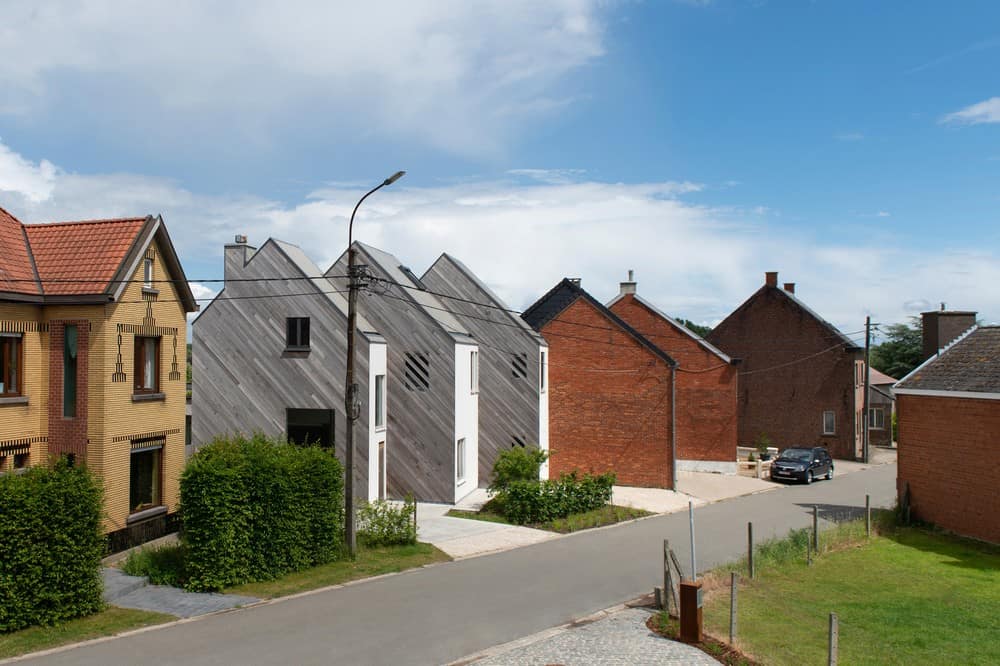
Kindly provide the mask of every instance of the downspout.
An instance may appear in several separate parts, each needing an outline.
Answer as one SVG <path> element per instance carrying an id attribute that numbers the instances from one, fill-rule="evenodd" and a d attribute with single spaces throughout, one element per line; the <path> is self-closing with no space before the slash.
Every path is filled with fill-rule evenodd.
<path id="1" fill-rule="evenodd" d="M 676 364 L 671 366 L 671 460 L 672 482 L 672 490 L 677 491 L 677 463 L 676 430 Z"/>

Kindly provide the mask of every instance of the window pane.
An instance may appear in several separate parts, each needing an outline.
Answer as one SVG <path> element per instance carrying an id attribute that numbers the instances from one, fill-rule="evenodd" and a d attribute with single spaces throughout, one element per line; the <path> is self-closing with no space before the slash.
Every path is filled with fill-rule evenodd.
<path id="1" fill-rule="evenodd" d="M 143 380 L 144 378 L 143 388 L 150 390 L 155 390 L 157 383 L 157 365 L 156 360 L 157 352 L 157 340 L 150 338 L 144 339 L 144 363 Z"/>
<path id="2" fill-rule="evenodd" d="M 19 356 L 19 340 L 16 338 L 9 338 L 9 371 L 7 374 L 7 382 L 6 393 L 18 394 L 18 374 L 19 370 L 18 366 Z M 4 389 L 0 388 L 0 392 L 4 392 Z"/>
<path id="3" fill-rule="evenodd" d="M 375 426 L 380 427 L 385 425 L 385 375 L 376 375 L 375 380 Z"/>
<path id="4" fill-rule="evenodd" d="M 134 512 L 160 504 L 160 469 L 161 449 L 155 449 L 131 454 L 130 461 L 130 510 Z"/>
<path id="5" fill-rule="evenodd" d="M 308 347 L 310 343 L 310 322 L 309 318 L 300 318 L 300 327 L 299 346 Z"/>
<path id="6" fill-rule="evenodd" d="M 464 438 L 458 440 L 456 450 L 457 479 L 460 481 L 465 478 L 465 445 L 466 441 Z"/>
<path id="7" fill-rule="evenodd" d="M 152 279 L 153 275 L 153 263 L 152 259 L 146 258 L 144 261 L 144 282 L 146 287 L 151 286 Z"/>
<path id="8" fill-rule="evenodd" d="M 77 327 L 73 325 L 66 325 L 64 329 L 63 390 L 63 417 L 76 417 L 77 367 Z"/>

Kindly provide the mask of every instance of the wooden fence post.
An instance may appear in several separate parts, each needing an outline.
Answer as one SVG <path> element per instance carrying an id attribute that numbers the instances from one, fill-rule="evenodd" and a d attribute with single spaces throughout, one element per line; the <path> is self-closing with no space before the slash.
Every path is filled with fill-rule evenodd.
<path id="1" fill-rule="evenodd" d="M 730 646 L 735 646 L 737 619 L 737 599 L 738 577 L 737 572 L 731 572 L 731 600 L 730 617 L 729 640 Z"/>
<path id="2" fill-rule="evenodd" d="M 818 534 L 818 506 L 814 504 L 813 507 L 813 548 L 818 554 L 818 547 L 819 543 Z"/>
<path id="3" fill-rule="evenodd" d="M 749 576 L 751 580 L 755 579 L 754 553 L 753 530 L 752 522 L 748 522 L 748 562 Z"/>
<path id="4" fill-rule="evenodd" d="M 870 495 L 866 494 L 866 536 L 870 538 L 871 536 L 871 514 Z"/>
<path id="5" fill-rule="evenodd" d="M 829 616 L 829 628 L 828 651 L 828 666 L 836 666 L 838 659 L 838 651 L 839 631 L 838 618 L 836 613 L 831 612 Z"/>
<path id="6" fill-rule="evenodd" d="M 669 600 L 673 593 L 673 587 L 671 579 L 670 562 L 670 555 L 669 540 L 663 539 L 663 609 L 667 611 L 668 617 L 670 613 L 670 605 Z"/>

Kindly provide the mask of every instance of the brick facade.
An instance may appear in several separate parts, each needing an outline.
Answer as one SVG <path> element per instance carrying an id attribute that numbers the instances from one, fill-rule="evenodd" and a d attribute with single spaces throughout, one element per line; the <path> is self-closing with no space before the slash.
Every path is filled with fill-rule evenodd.
<path id="1" fill-rule="evenodd" d="M 666 352 L 678 362 L 676 381 L 677 456 L 679 460 L 713 461 L 732 463 L 736 460 L 737 432 L 737 368 L 701 345 L 693 338 L 673 325 L 630 294 L 624 295 L 609 307 L 612 311 Z"/>
<path id="2" fill-rule="evenodd" d="M 50 342 L 48 352 L 49 378 L 48 413 L 48 452 L 54 455 L 73 455 L 78 462 L 85 462 L 87 455 L 88 433 L 88 384 L 90 347 L 89 343 L 90 321 L 85 320 L 63 320 L 50 322 Z M 65 333 L 66 326 L 77 326 L 77 354 L 75 416 L 67 416 L 63 414 L 64 355 Z"/>
<path id="3" fill-rule="evenodd" d="M 572 471 L 600 473 L 613 471 L 620 485 L 672 488 L 671 425 L 671 370 L 663 359 L 655 355 L 588 301 L 580 297 L 540 330 L 549 345 L 549 404 L 550 478 Z"/>
<path id="4" fill-rule="evenodd" d="M 863 401 L 863 352 L 847 342 L 843 336 L 776 285 L 776 273 L 766 284 L 710 333 L 707 339 L 727 354 L 740 360 L 738 390 L 738 444 L 749 447 L 764 433 L 779 449 L 793 446 L 824 446 L 837 458 L 854 459 L 860 454 Z M 833 434 L 824 434 L 823 421 L 825 411 L 834 411 L 835 425 Z"/>
<path id="5" fill-rule="evenodd" d="M 899 438 L 897 489 L 901 500 L 908 484 L 912 515 L 956 533 L 1000 544 L 1000 496 L 996 488 L 996 471 L 1000 466 L 1000 448 L 997 444 L 996 434 L 1000 429 L 1000 400 L 938 397 L 915 395 L 897 395 Z"/>

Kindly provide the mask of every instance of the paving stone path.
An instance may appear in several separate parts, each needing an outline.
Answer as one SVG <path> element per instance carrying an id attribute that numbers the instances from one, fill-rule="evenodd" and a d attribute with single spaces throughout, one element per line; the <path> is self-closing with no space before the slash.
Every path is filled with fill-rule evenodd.
<path id="1" fill-rule="evenodd" d="M 105 567 L 102 571 L 105 586 L 104 597 L 105 602 L 115 606 L 164 613 L 184 618 L 197 616 L 256 603 L 259 599 L 243 596 L 212 593 L 194 593 L 167 586 L 150 585 L 145 577 L 130 576 L 117 569 Z"/>
<path id="2" fill-rule="evenodd" d="M 471 662 L 475 666 L 544 666 L 556 664 L 570 666 L 670 666 L 674 665 L 717 666 L 719 662 L 698 649 L 682 643 L 665 639 L 651 632 L 644 624 L 652 611 L 644 608 L 628 608 L 591 623 L 566 629 L 533 643 L 493 656 Z"/>

